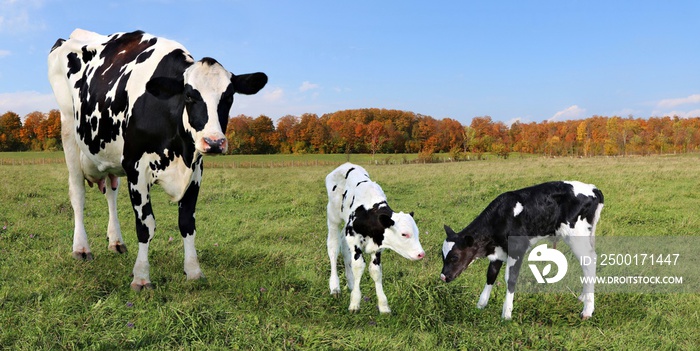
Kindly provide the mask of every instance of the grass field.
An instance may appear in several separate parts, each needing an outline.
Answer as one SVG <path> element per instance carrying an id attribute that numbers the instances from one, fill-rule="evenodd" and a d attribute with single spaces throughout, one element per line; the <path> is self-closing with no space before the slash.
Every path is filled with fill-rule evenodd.
<path id="1" fill-rule="evenodd" d="M 439 280 L 444 223 L 461 230 L 499 193 L 549 180 L 574 179 L 595 184 L 606 194 L 606 205 L 596 234 L 606 236 L 698 236 L 700 232 L 700 158 L 692 155 L 619 158 L 519 158 L 439 164 L 371 165 L 369 155 L 350 159 L 363 165 L 384 190 L 394 211 L 414 211 L 427 258 L 413 263 L 392 252 L 383 255 L 384 285 L 392 314 L 379 315 L 370 274 L 363 275 L 363 300 L 360 313 L 348 313 L 349 295 L 347 289 L 335 300 L 328 292 L 324 176 L 335 167 L 328 165 L 276 168 L 246 168 L 206 167 L 215 163 L 228 163 L 240 155 L 206 159 L 197 215 L 197 248 L 206 281 L 186 282 L 183 272 L 183 247 L 177 227 L 177 208 L 157 186 L 152 198 L 158 227 L 150 249 L 151 277 L 156 289 L 135 293 L 128 286 L 137 248 L 133 215 L 125 186 L 120 189 L 119 207 L 122 230 L 129 252 L 121 256 L 106 250 L 107 205 L 99 190 L 87 188 L 86 224 L 95 260 L 84 262 L 71 258 L 73 221 L 67 188 L 67 172 L 64 164 L 0 165 L 0 349 L 38 350 L 205 349 L 435 350 L 514 349 L 615 349 L 658 350 L 697 349 L 700 336 L 700 295 L 696 293 L 654 294 L 598 294 L 593 319 L 580 321 L 581 304 L 576 300 L 577 292 L 554 294 L 516 294 L 512 322 L 500 320 L 505 288 L 500 275 L 488 306 L 482 311 L 474 307 L 485 280 L 486 260 L 477 261 L 455 281 L 447 285 Z M 336 155 L 327 162 L 345 162 L 345 155 Z M 38 157 L 28 154 L 13 157 Z"/>

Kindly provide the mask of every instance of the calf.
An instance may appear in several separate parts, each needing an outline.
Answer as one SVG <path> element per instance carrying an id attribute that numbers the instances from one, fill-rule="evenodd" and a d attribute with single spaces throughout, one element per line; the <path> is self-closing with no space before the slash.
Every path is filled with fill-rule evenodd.
<path id="1" fill-rule="evenodd" d="M 69 176 L 69 190 L 74 216 L 73 257 L 91 260 L 92 256 L 83 221 L 86 179 L 91 186 L 94 182 L 107 197 L 109 209 L 108 237 L 109 249 L 121 253 L 126 252 L 116 212 L 116 196 L 120 176 L 126 176 L 139 245 L 131 286 L 135 290 L 151 287 L 148 248 L 155 231 L 155 219 L 151 205 L 150 190 L 154 184 L 160 184 L 173 201 L 178 202 L 179 215 L 178 226 L 184 241 L 184 270 L 189 280 L 203 277 L 194 245 L 195 231 L 195 207 L 202 178 L 202 155 L 224 153 L 227 148 L 225 129 L 235 93 L 254 94 L 264 87 L 268 77 L 263 73 L 233 75 L 212 57 L 195 61 L 187 50 L 179 43 L 137 31 L 106 36 L 76 28 L 68 40 L 58 39 L 48 57 L 49 79 L 61 112 L 62 139 Z"/>
<path id="2" fill-rule="evenodd" d="M 390 309 L 382 285 L 381 252 L 388 247 L 407 259 L 416 260 L 423 258 L 425 254 L 419 241 L 419 232 L 413 217 L 413 213 L 407 214 L 402 212 L 396 213 L 388 206 L 386 196 L 378 184 L 370 180 L 366 170 L 357 165 L 345 163 L 326 176 L 326 184 L 329 200 L 327 207 L 327 218 L 328 230 L 327 247 L 331 265 L 330 286 L 331 294 L 337 296 L 340 292 L 339 280 L 337 270 L 337 260 L 340 249 L 342 251 L 348 287 L 351 291 L 350 311 L 358 311 L 361 298 L 360 281 L 366 265 L 362 253 L 371 253 L 371 258 L 369 272 L 375 283 L 379 312 L 389 313 Z"/>
<path id="3" fill-rule="evenodd" d="M 583 291 L 579 298 L 584 305 L 581 315 L 584 320 L 590 318 L 594 310 L 594 286 L 592 281 L 596 274 L 594 242 L 595 229 L 603 207 L 603 193 L 594 186 L 575 181 L 563 182 L 559 181 L 541 184 L 526 188 L 501 194 L 487 206 L 485 210 L 464 229 L 456 234 L 450 227 L 445 226 L 447 237 L 443 245 L 443 268 L 440 278 L 446 282 L 452 281 L 477 258 L 486 257 L 491 261 L 487 270 L 487 281 L 476 306 L 481 309 L 487 305 L 493 285 L 504 261 L 506 261 L 505 279 L 507 284 L 507 290 L 501 317 L 510 321 L 513 307 L 513 300 L 516 283 L 525 252 L 539 239 L 549 236 L 561 236 L 577 257 L 587 256 L 592 258 L 593 264 L 582 265 L 584 277 L 594 277 L 583 284 Z M 572 237 L 589 237 L 589 240 L 573 240 Z"/>

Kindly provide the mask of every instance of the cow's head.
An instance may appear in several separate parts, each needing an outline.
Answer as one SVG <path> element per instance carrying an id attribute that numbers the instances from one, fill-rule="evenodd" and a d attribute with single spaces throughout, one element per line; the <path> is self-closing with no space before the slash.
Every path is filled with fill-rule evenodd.
<path id="1" fill-rule="evenodd" d="M 443 244 L 442 252 L 443 264 L 441 275 L 441 279 L 446 282 L 450 282 L 459 276 L 477 256 L 478 252 L 478 247 L 474 243 L 474 237 L 465 233 L 455 233 L 449 226 L 445 225 L 444 227 L 447 237 Z"/>
<path id="2" fill-rule="evenodd" d="M 397 213 L 386 207 L 375 207 L 367 211 L 363 206 L 358 207 L 355 212 L 355 218 L 353 222 L 353 227 L 356 232 L 372 237 L 375 242 L 382 248 L 387 248 L 396 252 L 407 259 L 418 260 L 424 257 L 425 253 L 419 241 L 419 231 L 413 218 L 413 213 L 408 214 L 401 212 Z"/>
<path id="3" fill-rule="evenodd" d="M 212 58 L 203 58 L 186 69 L 181 79 L 162 77 L 153 78 L 147 84 L 146 89 L 152 94 L 159 98 L 168 99 L 175 96 L 179 97 L 184 105 L 182 120 L 184 129 L 192 135 L 197 151 L 206 154 L 214 154 L 226 152 L 228 144 L 225 134 L 230 109 L 233 103 L 235 93 L 250 95 L 255 94 L 264 87 L 268 79 L 266 74 L 260 72 L 248 74 L 234 75 Z"/>

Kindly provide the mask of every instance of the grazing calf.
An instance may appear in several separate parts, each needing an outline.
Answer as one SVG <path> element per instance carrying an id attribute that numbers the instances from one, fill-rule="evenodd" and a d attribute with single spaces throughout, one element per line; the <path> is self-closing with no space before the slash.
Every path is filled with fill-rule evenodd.
<path id="1" fill-rule="evenodd" d="M 331 265 L 330 286 L 331 294 L 338 296 L 340 292 L 339 280 L 337 270 L 337 259 L 340 249 L 343 254 L 347 284 L 351 292 L 350 311 L 358 311 L 361 299 L 360 282 L 366 264 L 362 255 L 366 253 L 372 254 L 369 272 L 375 283 L 379 311 L 388 314 L 390 310 L 382 285 L 381 252 L 386 248 L 392 249 L 405 258 L 416 260 L 423 258 L 425 254 L 419 241 L 419 232 L 413 217 L 413 213 L 393 212 L 387 203 L 385 194 L 377 183 L 371 181 L 365 169 L 350 163 L 345 163 L 326 176 L 326 184 L 329 200 L 327 207 L 327 218 L 328 230 L 327 247 Z"/>
<path id="2" fill-rule="evenodd" d="M 487 281 L 476 306 L 481 309 L 487 305 L 492 288 L 503 262 L 507 261 L 505 276 L 507 291 L 503 307 L 502 318 L 510 320 L 513 307 L 513 300 L 516 283 L 525 252 L 539 239 L 549 236 L 562 236 L 577 257 L 588 256 L 595 262 L 594 238 L 596 225 L 603 207 L 603 193 L 594 186 L 575 181 L 568 182 L 550 182 L 502 194 L 489 204 L 484 211 L 463 230 L 456 234 L 450 227 L 445 226 L 447 237 L 443 245 L 443 267 L 440 279 L 446 282 L 452 281 L 477 258 L 486 257 L 491 261 L 487 271 Z M 583 291 L 579 298 L 584 305 L 581 315 L 584 320 L 590 318 L 594 310 L 594 286 L 592 280 L 587 280 L 583 287 Z M 581 266 L 585 277 L 595 277 L 595 263 Z M 572 240 L 572 237 L 589 237 L 589 240 Z"/>
<path id="3" fill-rule="evenodd" d="M 234 94 L 255 94 L 266 85 L 267 77 L 264 73 L 233 75 L 212 57 L 195 61 L 188 51 L 179 43 L 137 31 L 106 36 L 76 28 L 68 40 L 58 39 L 48 57 L 49 79 L 61 112 L 62 139 L 69 176 L 69 193 L 74 216 L 73 257 L 91 260 L 92 255 L 83 221 L 86 180 L 90 186 L 95 182 L 108 199 L 109 219 L 107 233 L 110 250 L 121 253 L 126 252 L 119 225 L 116 202 L 119 178 L 126 175 L 139 244 L 131 286 L 135 291 L 151 287 L 148 248 L 155 231 L 156 224 L 151 204 L 150 190 L 154 184 L 159 184 L 173 201 L 178 202 L 179 215 L 178 224 L 184 243 L 184 270 L 189 280 L 203 277 L 198 261 L 194 243 L 195 233 L 195 208 L 202 178 L 202 155 L 224 153 L 228 147 L 225 132 Z"/>

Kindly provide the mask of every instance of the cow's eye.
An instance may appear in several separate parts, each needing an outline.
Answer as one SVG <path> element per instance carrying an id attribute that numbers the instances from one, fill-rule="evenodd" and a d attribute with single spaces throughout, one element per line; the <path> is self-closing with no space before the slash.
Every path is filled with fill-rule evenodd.
<path id="1" fill-rule="evenodd" d="M 411 237 L 410 236 L 410 234 L 406 233 L 402 233 L 402 237 L 407 238 Z"/>

